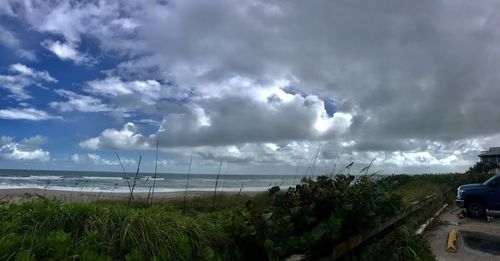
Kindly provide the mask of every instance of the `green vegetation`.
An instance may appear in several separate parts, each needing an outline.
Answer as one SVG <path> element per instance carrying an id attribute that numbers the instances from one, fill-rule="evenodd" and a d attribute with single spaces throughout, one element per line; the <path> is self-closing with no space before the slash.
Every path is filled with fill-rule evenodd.
<path id="1" fill-rule="evenodd" d="M 485 161 L 480 161 L 476 163 L 474 163 L 476 164 L 468 169 L 467 173 L 489 173 L 493 172 L 500 167 L 498 163 L 494 161 L 489 161 L 483 162 Z"/>
<path id="2" fill-rule="evenodd" d="M 383 233 L 374 237 L 366 242 L 355 251 L 348 253 L 344 258 L 345 260 L 360 261 L 411 260 L 436 260 L 424 236 L 415 234 L 418 227 L 423 223 L 439 209 L 443 206 L 443 202 L 435 201 L 434 202 L 419 210 L 400 222 L 401 226 L 389 234 Z M 414 176 L 413 178 L 419 179 L 419 176 Z"/>
<path id="3" fill-rule="evenodd" d="M 337 175 L 332 177 L 304 178 L 301 184 L 281 192 L 278 187 L 271 188 L 269 192 L 252 197 L 245 195 L 218 194 L 215 206 L 212 197 L 183 200 L 157 202 L 152 206 L 146 202 L 132 201 L 129 208 L 127 202 L 65 203 L 55 200 L 35 200 L 17 204 L 4 203 L 0 207 L 0 260 L 252 260 L 279 259 L 298 253 L 329 255 L 333 245 L 346 239 L 351 235 L 374 228 L 386 219 L 395 215 L 413 201 L 434 192 L 449 190 L 453 193 L 459 184 L 484 181 L 489 175 L 483 174 L 424 175 L 364 176 L 356 178 L 346 175 Z M 399 239 L 390 245 L 383 246 L 383 241 L 364 244 L 362 250 L 345 257 L 350 260 L 367 260 L 375 254 L 382 260 L 433 260 L 432 254 L 423 238 L 413 234 L 415 226 L 435 210 L 433 206 L 408 221 L 394 235 Z"/>
<path id="4" fill-rule="evenodd" d="M 291 254 L 305 252 L 317 254 L 328 254 L 334 244 L 343 241 L 350 235 L 356 234 L 379 225 L 385 219 L 391 217 L 401 210 L 402 205 L 401 196 L 395 188 L 395 183 L 388 179 L 365 176 L 355 180 L 353 176 L 337 175 L 332 178 L 324 176 L 313 180 L 309 178 L 304 178 L 301 184 L 282 193 L 275 187 L 270 190 L 272 197 L 272 205 L 264 209 L 252 206 L 240 212 L 235 218 L 233 225 L 236 232 L 238 245 L 250 244 L 251 253 L 255 254 L 256 249 L 264 249 L 268 256 L 274 259 L 283 258 Z"/>
<path id="5" fill-rule="evenodd" d="M 1 226 L 0 231 L 0 260 L 45 260 L 49 259 L 58 260 L 70 259 L 81 260 L 109 260 L 113 259 L 142 260 L 146 259 L 175 260 L 203 259 L 210 260 L 216 257 L 223 259 L 231 259 L 229 249 L 231 240 L 224 231 L 230 220 L 230 213 L 224 211 L 199 215 L 195 218 L 183 215 L 180 211 L 166 207 L 134 208 L 129 209 L 120 205 L 112 206 L 76 203 L 66 204 L 53 200 L 41 200 L 18 205 L 12 204 L 1 208 L 0 213 Z"/>
<path id="6" fill-rule="evenodd" d="M 345 257 L 346 260 L 355 261 L 372 261 L 401 260 L 401 261 L 412 260 L 428 261 L 435 260 L 435 258 L 427 242 L 423 236 L 414 234 L 416 229 L 411 220 L 409 225 L 404 225 L 398 229 L 392 234 L 383 239 L 377 241 L 373 240 L 370 244 L 366 244 L 357 251 L 353 252 Z"/>
<path id="7" fill-rule="evenodd" d="M 478 173 L 468 173 L 464 174 L 433 174 L 411 175 L 394 175 L 389 177 L 398 183 L 405 203 L 408 204 L 412 202 L 435 192 L 443 192 L 448 191 L 454 194 L 459 185 L 471 183 L 479 183 L 483 182 L 492 176 L 494 174 Z"/>

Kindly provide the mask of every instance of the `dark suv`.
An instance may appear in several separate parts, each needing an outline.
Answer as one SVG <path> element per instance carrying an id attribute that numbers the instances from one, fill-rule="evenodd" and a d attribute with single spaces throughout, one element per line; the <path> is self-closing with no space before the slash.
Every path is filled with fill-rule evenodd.
<path id="1" fill-rule="evenodd" d="M 492 177 L 483 183 L 469 184 L 458 187 L 457 192 L 456 202 L 457 206 L 462 208 L 466 207 L 467 215 L 471 217 L 478 218 L 482 217 L 486 214 L 486 209 L 495 210 L 500 210 L 500 174 L 499 174 Z"/>

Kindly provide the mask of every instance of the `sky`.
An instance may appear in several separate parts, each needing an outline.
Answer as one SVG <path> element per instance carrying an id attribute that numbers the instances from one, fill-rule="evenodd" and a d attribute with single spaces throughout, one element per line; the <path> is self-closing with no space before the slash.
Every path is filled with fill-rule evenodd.
<path id="1" fill-rule="evenodd" d="M 246 174 L 323 174 L 341 170 L 354 161 L 349 173 L 356 174 L 371 163 L 370 172 L 391 173 L 435 173 L 464 171 L 478 160 L 479 152 L 500 144 L 500 3 L 496 1 L 324 0 L 303 1 L 233 0 L 186 0 L 178 1 L 152 0 L 66 1 L 2 0 L 0 7 L 0 168 L 121 171 L 117 153 L 126 170 L 134 170 L 141 156 L 141 170 L 154 171 L 155 153 L 158 144 L 158 171 L 185 173 L 192 155 L 194 173 L 215 173 L 221 160 L 225 173 Z"/>

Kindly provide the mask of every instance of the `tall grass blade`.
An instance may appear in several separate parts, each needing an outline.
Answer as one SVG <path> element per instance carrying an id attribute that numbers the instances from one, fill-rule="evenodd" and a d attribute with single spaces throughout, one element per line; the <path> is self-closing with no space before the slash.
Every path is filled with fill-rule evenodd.
<path id="1" fill-rule="evenodd" d="M 343 154 L 344 153 L 344 149 L 343 149 L 336 159 L 336 160 L 333 167 L 332 171 L 331 176 L 335 175 L 335 173 L 336 167 L 340 158 Z"/>
<path id="2" fill-rule="evenodd" d="M 150 204 L 152 207 L 154 194 L 155 189 L 155 185 L 157 177 L 157 171 L 158 161 L 158 157 L 159 141 L 157 136 L 156 142 L 156 146 L 155 161 L 155 166 L 153 182 L 151 197 L 151 202 Z M 149 196 L 148 197 L 149 199 Z"/>
<path id="3" fill-rule="evenodd" d="M 135 175 L 133 184 L 130 191 L 130 195 L 128 200 L 127 207 L 128 209 L 130 206 L 130 204 L 133 197 L 133 192 L 135 188 L 137 179 L 139 173 L 141 161 L 142 160 L 142 156 L 139 156 L 139 159 L 136 173 Z"/>
<path id="4" fill-rule="evenodd" d="M 315 156 L 316 155 L 313 155 L 309 162 L 308 161 L 307 165 L 308 163 L 306 171 L 304 175 L 304 177 L 308 177 L 312 168 L 313 163 Z"/>
<path id="5" fill-rule="evenodd" d="M 228 161 L 226 164 L 226 169 L 224 175 L 222 177 L 222 186 L 221 191 L 224 191 L 226 181 L 228 173 L 229 173 L 229 169 L 230 165 Z"/>
<path id="6" fill-rule="evenodd" d="M 131 186 L 125 169 L 117 151 L 115 151 L 115 155 L 117 156 L 118 160 L 123 172 L 124 175 L 124 179 L 125 177 L 130 193 L 131 191 Z"/>
<path id="7" fill-rule="evenodd" d="M 238 202 L 238 200 L 241 194 L 243 187 L 244 183 L 241 183 L 240 189 L 239 190 L 235 197 L 235 202 Z"/>
<path id="8" fill-rule="evenodd" d="M 360 174 L 361 173 L 365 171 L 365 175 L 368 175 L 368 172 L 371 167 L 373 163 L 376 158 L 374 157 L 369 164 L 369 165 L 360 170 Z"/>
<path id="9" fill-rule="evenodd" d="M 188 187 L 189 185 L 190 175 L 192 164 L 192 160 L 193 156 L 191 153 L 190 159 L 189 166 L 188 170 L 187 179 L 185 190 L 184 197 L 183 208 L 184 212 L 186 211 L 187 195 Z"/>
<path id="10" fill-rule="evenodd" d="M 220 177 L 221 169 L 223 161 L 222 159 L 220 162 L 218 173 L 216 179 L 214 194 L 213 201 L 213 208 L 215 208 L 216 197 L 218 182 Z"/>
<path id="11" fill-rule="evenodd" d="M 345 168 L 338 172 L 341 174 L 343 171 L 348 170 L 350 171 L 350 169 L 354 164 L 354 162 L 349 163 L 348 166 L 347 164 Z"/>
<path id="12" fill-rule="evenodd" d="M 315 173 L 315 171 L 317 160 L 320 150 L 321 146 L 318 146 L 318 148 L 315 155 L 312 166 L 311 171 L 311 177 L 313 177 Z"/>
<path id="13" fill-rule="evenodd" d="M 237 195 L 238 198 L 241 194 L 242 190 L 244 184 L 242 183 L 239 191 Z"/>

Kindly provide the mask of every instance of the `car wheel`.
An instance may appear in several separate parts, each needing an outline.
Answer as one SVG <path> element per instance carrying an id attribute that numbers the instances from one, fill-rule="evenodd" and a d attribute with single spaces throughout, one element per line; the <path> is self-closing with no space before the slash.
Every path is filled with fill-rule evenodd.
<path id="1" fill-rule="evenodd" d="M 473 218 L 480 218 L 484 216 L 486 211 L 485 207 L 482 201 L 478 200 L 470 200 L 472 201 L 468 202 L 466 209 L 467 209 L 467 215 Z"/>

